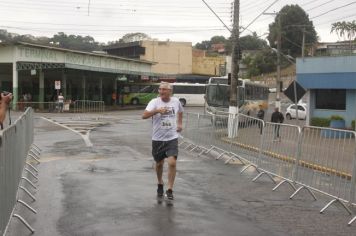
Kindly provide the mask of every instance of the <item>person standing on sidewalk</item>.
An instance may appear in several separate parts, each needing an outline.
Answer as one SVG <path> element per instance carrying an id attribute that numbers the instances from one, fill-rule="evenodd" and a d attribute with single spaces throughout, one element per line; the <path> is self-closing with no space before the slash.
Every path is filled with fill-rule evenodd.
<path id="1" fill-rule="evenodd" d="M 271 117 L 271 121 L 272 123 L 276 123 L 278 124 L 274 125 L 274 140 L 272 141 L 281 141 L 279 132 L 280 128 L 280 124 L 283 123 L 284 119 L 284 117 L 282 113 L 280 112 L 278 107 L 276 107 L 274 112 L 272 113 Z"/>
<path id="2" fill-rule="evenodd" d="M 176 172 L 176 162 L 178 155 L 178 132 L 182 131 L 183 108 L 179 100 L 175 97 L 171 97 L 172 87 L 170 83 L 165 82 L 161 82 L 159 89 L 159 97 L 152 99 L 148 104 L 142 116 L 143 120 L 152 117 L 152 154 L 156 164 L 156 171 L 158 183 L 157 194 L 158 197 L 163 197 L 164 191 L 162 174 L 163 176 L 163 168 L 165 159 L 167 159 L 168 165 L 168 183 L 166 195 L 169 200 L 173 200 L 173 188 Z"/>
<path id="3" fill-rule="evenodd" d="M 262 105 L 260 103 L 259 108 L 259 110 L 257 114 L 257 118 L 263 121 L 264 120 L 265 112 L 263 109 Z M 260 121 L 258 121 L 258 126 L 260 130 L 260 134 L 262 135 L 263 127 L 263 123 Z"/>
<path id="4" fill-rule="evenodd" d="M 6 96 L 4 93 L 0 93 L 0 128 L 2 131 L 3 127 L 3 123 L 6 117 L 6 112 L 10 102 L 11 102 L 12 98 L 12 94 L 10 93 L 9 92 Z"/>
<path id="5" fill-rule="evenodd" d="M 61 92 L 58 97 L 58 110 L 59 112 L 63 112 L 64 102 L 64 97 Z"/>

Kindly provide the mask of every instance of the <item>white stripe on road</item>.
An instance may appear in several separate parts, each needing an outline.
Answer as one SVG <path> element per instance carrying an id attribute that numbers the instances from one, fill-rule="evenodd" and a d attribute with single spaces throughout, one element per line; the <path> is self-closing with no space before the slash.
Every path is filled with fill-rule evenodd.
<path id="1" fill-rule="evenodd" d="M 57 122 L 56 122 L 44 117 L 40 117 L 43 119 L 55 124 L 71 131 L 81 136 L 83 139 L 87 147 L 92 147 L 93 145 L 90 140 L 89 136 L 90 132 L 90 130 L 86 131 L 85 135 L 80 132 L 67 126 L 61 124 Z"/>

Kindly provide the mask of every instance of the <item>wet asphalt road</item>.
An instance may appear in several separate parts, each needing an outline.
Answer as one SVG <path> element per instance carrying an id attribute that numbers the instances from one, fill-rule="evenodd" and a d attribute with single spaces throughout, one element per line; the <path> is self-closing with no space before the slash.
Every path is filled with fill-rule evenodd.
<path id="1" fill-rule="evenodd" d="M 180 151 L 175 189 L 175 199 L 173 205 L 157 202 L 156 197 L 156 178 L 152 166 L 150 134 L 150 120 L 140 120 L 141 111 L 123 111 L 98 115 L 85 115 L 84 119 L 99 119 L 107 124 L 96 128 L 90 132 L 90 140 L 94 146 L 88 148 L 80 135 L 41 118 L 42 114 L 36 114 L 35 127 L 35 143 L 42 148 L 41 163 L 38 167 L 40 171 L 38 184 L 37 201 L 30 204 L 39 212 L 35 216 L 19 205 L 16 211 L 21 213 L 36 230 L 35 235 L 47 236 L 64 235 L 203 235 L 355 235 L 355 226 L 347 227 L 346 225 L 350 217 L 339 208 L 331 207 L 323 216 L 318 212 L 330 199 L 318 195 L 319 200 L 314 202 L 308 194 L 301 193 L 295 200 L 288 200 L 292 190 L 287 185 L 272 193 L 273 184 L 267 179 L 262 178 L 256 184 L 250 181 L 257 174 L 252 170 L 240 176 L 241 165 L 224 165 L 222 161 L 216 161 L 211 158 L 196 157 L 183 150 Z M 30 235 L 27 229 L 15 219 L 11 223 L 8 235 Z M 75 114 L 51 114 L 58 120 L 72 116 L 76 119 Z M 26 201 L 31 202 L 29 198 L 21 194 Z"/>

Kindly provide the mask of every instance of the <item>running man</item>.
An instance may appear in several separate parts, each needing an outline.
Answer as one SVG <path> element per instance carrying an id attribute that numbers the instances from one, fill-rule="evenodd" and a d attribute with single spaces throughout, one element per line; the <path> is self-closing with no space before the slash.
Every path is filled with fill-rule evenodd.
<path id="1" fill-rule="evenodd" d="M 148 104 L 142 116 L 143 120 L 152 117 L 152 154 L 156 164 L 156 171 L 158 183 L 157 194 L 158 197 L 163 197 L 164 191 L 163 185 L 164 183 L 162 178 L 163 172 L 164 161 L 167 157 L 168 167 L 168 183 L 166 195 L 169 200 L 173 200 L 173 188 L 176 172 L 176 162 L 178 155 L 178 132 L 182 132 L 183 107 L 177 98 L 171 97 L 172 87 L 170 83 L 165 82 L 161 82 L 159 89 L 159 97 L 152 99 Z"/>

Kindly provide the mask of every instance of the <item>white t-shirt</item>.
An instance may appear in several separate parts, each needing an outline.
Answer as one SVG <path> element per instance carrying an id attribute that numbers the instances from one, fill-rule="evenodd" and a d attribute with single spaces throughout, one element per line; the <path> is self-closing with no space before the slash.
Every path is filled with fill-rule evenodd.
<path id="1" fill-rule="evenodd" d="M 150 112 L 158 108 L 164 107 L 170 110 L 165 114 L 156 113 L 152 118 L 153 127 L 152 134 L 152 140 L 157 141 L 167 141 L 172 140 L 178 138 L 177 127 L 177 116 L 179 112 L 183 112 L 183 108 L 179 100 L 175 97 L 170 97 L 170 102 L 165 102 L 159 97 L 151 100 L 148 104 L 145 110 Z"/>
<path id="2" fill-rule="evenodd" d="M 64 96 L 63 95 L 59 95 L 58 98 L 58 102 L 60 103 L 64 103 Z"/>

